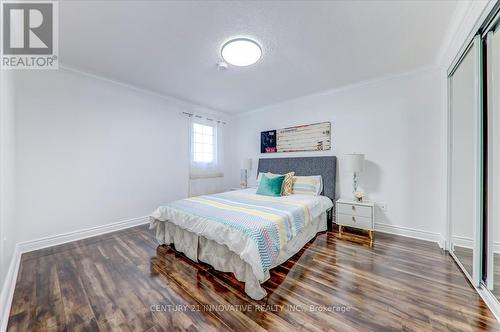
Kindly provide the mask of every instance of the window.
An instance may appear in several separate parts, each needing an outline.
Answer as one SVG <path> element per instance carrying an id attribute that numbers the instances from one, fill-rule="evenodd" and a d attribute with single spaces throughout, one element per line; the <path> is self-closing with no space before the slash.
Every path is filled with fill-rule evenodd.
<path id="1" fill-rule="evenodd" d="M 190 179 L 197 179 L 223 177 L 223 157 L 222 138 L 223 130 L 220 121 L 204 119 L 191 119 L 189 128 L 190 132 Z"/>
<path id="2" fill-rule="evenodd" d="M 213 163 L 216 158 L 215 153 L 216 152 L 215 143 L 216 138 L 215 133 L 215 129 L 214 127 L 197 123 L 193 123 L 192 134 L 193 145 L 192 156 L 194 163 Z"/>

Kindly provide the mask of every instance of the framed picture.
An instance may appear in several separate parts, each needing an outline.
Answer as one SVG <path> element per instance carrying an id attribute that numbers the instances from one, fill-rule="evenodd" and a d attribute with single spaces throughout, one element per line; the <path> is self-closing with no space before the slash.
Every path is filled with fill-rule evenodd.
<path id="1" fill-rule="evenodd" d="M 289 152 L 308 151 L 314 151 L 331 150 L 331 122 L 322 122 L 313 124 L 297 126 L 280 129 L 261 132 L 261 153 Z"/>
<path id="2" fill-rule="evenodd" d="M 276 130 L 269 130 L 271 131 L 267 131 L 261 132 L 261 153 L 272 153 L 277 152 Z"/>

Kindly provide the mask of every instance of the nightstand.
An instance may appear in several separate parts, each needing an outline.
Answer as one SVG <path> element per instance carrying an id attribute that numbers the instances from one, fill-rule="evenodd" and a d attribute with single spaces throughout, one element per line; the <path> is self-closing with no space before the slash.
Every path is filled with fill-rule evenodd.
<path id="1" fill-rule="evenodd" d="M 343 226 L 351 227 L 368 231 L 370 240 L 373 241 L 374 229 L 374 203 L 367 201 L 358 202 L 353 200 L 341 199 L 336 201 L 336 222 L 339 226 L 339 235 L 342 235 Z"/>

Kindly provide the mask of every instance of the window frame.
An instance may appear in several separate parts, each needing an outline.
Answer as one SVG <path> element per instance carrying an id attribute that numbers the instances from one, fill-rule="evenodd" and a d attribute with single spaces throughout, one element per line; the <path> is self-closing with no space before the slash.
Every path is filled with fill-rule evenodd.
<path id="1" fill-rule="evenodd" d="M 193 121 L 191 125 L 191 146 L 190 157 L 193 163 L 203 165 L 211 165 L 217 163 L 217 127 L 214 125 L 208 124 L 201 121 Z M 212 137 L 212 143 L 206 143 L 198 140 L 203 137 Z M 211 153 L 204 152 L 202 148 L 201 152 L 196 148 L 200 148 L 206 147 L 207 145 L 211 147 Z M 199 159 L 200 154 L 210 154 L 211 159 L 207 158 L 207 160 Z M 211 135 L 205 133 L 204 128 L 210 128 L 212 132 Z M 200 131 L 196 129 L 202 129 Z"/>

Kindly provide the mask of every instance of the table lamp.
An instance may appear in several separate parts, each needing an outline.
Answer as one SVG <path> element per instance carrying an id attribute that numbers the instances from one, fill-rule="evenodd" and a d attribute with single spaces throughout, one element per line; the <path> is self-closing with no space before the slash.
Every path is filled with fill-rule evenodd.
<path id="1" fill-rule="evenodd" d="M 353 188 L 353 193 L 354 197 L 358 200 L 362 200 L 362 193 L 358 193 L 358 185 L 357 174 L 363 171 L 364 167 L 364 162 L 365 158 L 364 154 L 351 153 L 345 155 L 345 166 L 347 171 L 353 174 L 352 184 Z"/>

